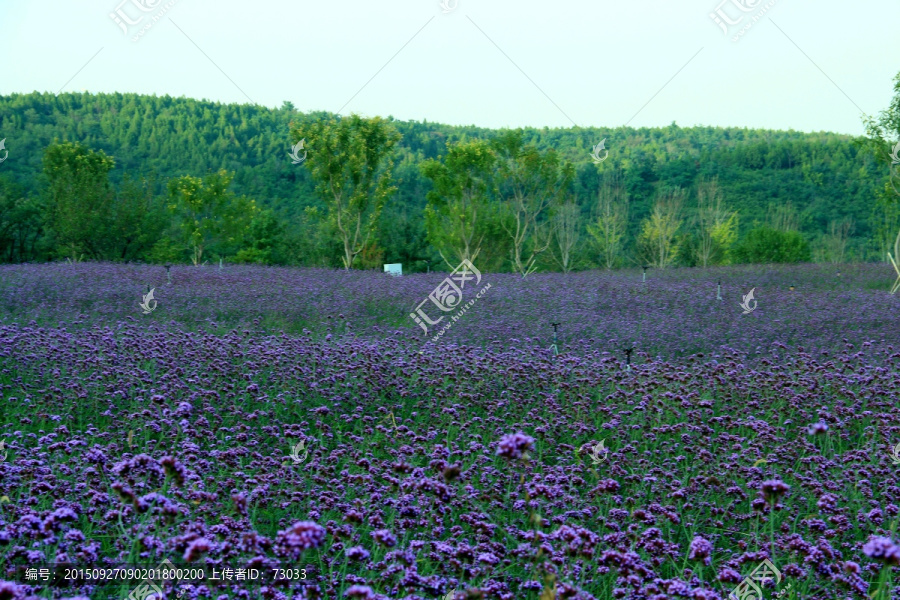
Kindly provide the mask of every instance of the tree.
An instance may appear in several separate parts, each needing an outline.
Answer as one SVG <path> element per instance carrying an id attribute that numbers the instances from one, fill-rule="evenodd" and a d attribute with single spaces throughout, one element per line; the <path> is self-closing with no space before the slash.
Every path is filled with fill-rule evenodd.
<path id="1" fill-rule="evenodd" d="M 829 233 L 823 236 L 822 243 L 823 254 L 822 258 L 834 264 L 840 264 L 845 262 L 846 252 L 849 240 L 854 228 L 853 220 L 846 219 L 841 221 L 835 220 L 830 221 L 829 226 Z"/>
<path id="2" fill-rule="evenodd" d="M 168 188 L 170 202 L 169 209 L 178 216 L 178 223 L 182 236 L 182 241 L 190 251 L 190 261 L 197 266 L 201 265 L 205 253 L 212 247 L 216 249 L 221 257 L 240 248 L 241 238 L 258 210 L 253 201 L 243 196 L 237 197 L 227 190 L 235 174 L 222 170 L 199 178 L 186 175 L 169 181 Z"/>
<path id="3" fill-rule="evenodd" d="M 900 144 L 900 72 L 894 78 L 894 95 L 888 108 L 880 112 L 877 117 L 866 117 L 864 121 L 866 126 L 868 138 L 865 142 L 874 152 L 877 158 L 889 165 L 888 181 L 896 195 L 900 197 L 900 165 L 892 155 L 892 143 Z M 894 151 L 899 146 L 893 145 Z"/>
<path id="4" fill-rule="evenodd" d="M 492 208 L 490 200 L 496 192 L 493 170 L 498 159 L 489 144 L 483 141 L 471 141 L 448 145 L 443 161 L 433 159 L 427 160 L 421 166 L 421 173 L 432 181 L 433 188 L 426 196 L 425 220 L 428 241 L 433 244 L 446 264 L 452 269 L 456 267 L 446 256 L 452 252 L 459 261 L 468 260 L 473 263 L 481 251 L 481 245 L 490 228 Z"/>
<path id="5" fill-rule="evenodd" d="M 727 209 L 724 205 L 721 191 L 718 184 L 718 180 L 714 179 L 701 181 L 697 189 L 698 205 L 698 210 L 696 222 L 696 257 L 700 265 L 705 268 L 712 264 L 720 263 L 725 259 L 728 250 L 737 239 L 738 213 Z"/>
<path id="6" fill-rule="evenodd" d="M 886 181 L 883 188 L 876 196 L 876 201 L 873 207 L 870 222 L 873 232 L 873 237 L 871 241 L 875 248 L 878 258 L 885 263 L 889 262 L 888 254 L 893 246 L 896 235 L 900 235 L 900 204 L 896 200 L 891 184 Z"/>
<path id="7" fill-rule="evenodd" d="M 73 261 L 78 261 L 86 254 L 89 258 L 102 259 L 112 240 L 111 224 L 113 217 L 113 203 L 114 193 L 109 183 L 108 175 L 114 164 L 114 160 L 101 151 L 94 151 L 77 142 L 73 143 L 54 143 L 47 147 L 43 156 L 43 172 L 48 182 L 46 190 L 46 225 L 52 231 L 54 248 L 58 256 L 70 255 Z"/>
<path id="8" fill-rule="evenodd" d="M 389 157 L 400 138 L 395 128 L 386 120 L 379 117 L 364 118 L 354 114 L 347 118 L 328 118 L 291 127 L 291 135 L 295 142 L 305 139 L 308 152 L 305 164 L 316 183 L 316 191 L 328 206 L 328 218 L 343 246 L 342 264 L 347 271 L 351 268 L 356 257 L 368 246 L 386 201 L 398 189 L 391 185 L 393 164 Z"/>
<path id="9" fill-rule="evenodd" d="M 767 217 L 766 221 L 768 228 L 784 232 L 798 231 L 800 227 L 800 217 L 797 210 L 793 205 L 791 201 L 784 203 L 770 203 L 767 210 Z"/>
<path id="10" fill-rule="evenodd" d="M 566 274 L 572 270 L 572 252 L 579 240 L 581 220 L 580 210 L 573 198 L 558 208 L 552 219 L 552 229 L 555 242 L 555 249 L 558 253 L 552 251 L 551 256 Z"/>
<path id="11" fill-rule="evenodd" d="M 164 203 L 153 192 L 152 183 L 146 180 L 139 182 L 126 175 L 116 193 L 111 225 L 111 257 L 117 260 L 136 260 L 145 256 L 159 239 L 167 224 Z"/>
<path id="12" fill-rule="evenodd" d="M 892 287 L 891 294 L 895 293 L 900 285 L 900 271 L 897 266 L 900 259 L 900 228 L 898 226 L 892 255 L 885 247 L 893 232 L 889 227 L 896 224 L 898 215 L 897 202 L 900 195 L 900 72 L 894 77 L 894 95 L 888 108 L 880 113 L 878 117 L 867 117 L 865 121 L 868 137 L 865 142 L 874 152 L 878 159 L 888 164 L 889 171 L 884 191 L 877 195 L 876 207 L 881 209 L 883 218 L 879 220 L 879 226 L 876 231 L 876 235 L 880 242 L 881 250 L 897 271 L 898 275 L 897 283 Z M 888 138 L 896 142 L 891 149 Z"/>
<path id="13" fill-rule="evenodd" d="M 763 264 L 768 263 L 792 263 L 809 261 L 811 256 L 808 243 L 798 231 L 781 231 L 767 227 L 760 227 L 749 231 L 743 240 L 733 249 L 734 262 L 741 263 Z"/>
<path id="14" fill-rule="evenodd" d="M 624 245 L 628 222 L 628 198 L 624 187 L 615 183 L 606 182 L 600 189 L 598 195 L 597 215 L 593 224 L 587 226 L 587 230 L 599 247 L 601 263 L 608 270 L 612 269 L 619 261 Z"/>
<path id="15" fill-rule="evenodd" d="M 42 212 L 41 207 L 36 199 L 27 197 L 24 187 L 14 182 L 8 176 L 0 176 L 0 263 L 7 263 L 31 260 L 37 258 L 37 243 L 42 234 L 41 216 Z"/>
<path id="16" fill-rule="evenodd" d="M 651 265 L 657 268 L 666 269 L 672 262 L 678 250 L 675 243 L 676 236 L 682 224 L 681 214 L 684 194 L 680 188 L 672 188 L 658 193 L 651 216 L 644 220 L 639 238 L 639 247 L 643 258 Z"/>
<path id="17" fill-rule="evenodd" d="M 506 196 L 507 209 L 513 223 L 500 222 L 512 241 L 512 253 L 514 269 L 524 277 L 535 270 L 538 257 L 550 247 L 552 235 L 549 225 L 541 220 L 542 213 L 556 203 L 573 177 L 572 165 L 562 163 L 554 150 L 538 151 L 536 147 L 523 145 L 523 132 L 519 131 L 506 131 L 493 145 L 499 159 L 499 176 L 502 194 Z"/>

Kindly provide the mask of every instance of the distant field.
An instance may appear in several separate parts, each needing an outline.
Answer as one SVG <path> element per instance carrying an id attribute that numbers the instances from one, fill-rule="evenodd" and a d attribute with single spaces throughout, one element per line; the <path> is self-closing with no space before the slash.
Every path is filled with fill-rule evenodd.
<path id="1" fill-rule="evenodd" d="M 63 592 L 22 578 L 20 569 L 48 562 L 155 567 L 165 558 L 180 566 L 307 569 L 305 583 L 158 583 L 168 598 L 445 598 L 452 590 L 501 600 L 725 598 L 766 558 L 778 569 L 778 580 L 765 584 L 765 598 L 829 599 L 900 598 L 895 581 L 900 560 L 900 466 L 891 455 L 900 445 L 900 298 L 887 295 L 893 270 L 882 265 L 757 267 L 649 271 L 644 285 L 640 271 L 519 276 L 484 273 L 475 289 L 492 287 L 433 345 L 409 315 L 448 274 L 390 277 L 380 273 L 248 267 L 174 267 L 170 286 L 162 267 L 58 263 L 0 267 L 0 482 L 0 598 L 125 598 L 135 584 L 73 585 Z M 137 305 L 149 284 L 159 304 L 146 316 Z M 756 310 L 744 315 L 739 303 L 755 287 Z M 558 356 L 552 352 L 554 322 L 559 323 Z M 635 348 L 628 370 L 625 347 Z"/>
<path id="2" fill-rule="evenodd" d="M 775 342 L 808 350 L 842 350 L 845 339 L 856 346 L 867 340 L 877 345 L 899 339 L 900 297 L 886 294 L 895 276 L 887 264 L 836 265 L 813 265 L 648 271 L 645 285 L 640 270 L 533 275 L 524 280 L 515 274 L 483 274 L 478 288 L 490 283 L 492 289 L 447 332 L 441 342 L 487 347 L 549 348 L 553 341 L 551 322 L 559 322 L 559 345 L 580 355 L 594 351 L 617 353 L 626 345 L 653 357 L 673 358 L 698 353 L 717 354 L 726 346 L 753 359 L 757 352 L 768 353 Z M 0 322 L 57 327 L 63 323 L 70 329 L 129 322 L 143 326 L 202 331 L 220 335 L 232 329 L 249 330 L 255 334 L 309 335 L 314 340 L 347 332 L 364 339 L 379 340 L 391 335 L 424 343 L 427 337 L 409 316 L 448 273 L 419 274 L 394 278 L 377 272 L 242 266 L 172 267 L 172 285 L 168 285 L 164 267 L 102 264 L 0 266 Z M 148 316 L 138 306 L 147 286 L 154 287 L 158 307 Z M 753 287 L 758 309 L 745 316 L 739 304 Z M 716 301 L 716 282 L 721 280 L 723 301 Z"/>

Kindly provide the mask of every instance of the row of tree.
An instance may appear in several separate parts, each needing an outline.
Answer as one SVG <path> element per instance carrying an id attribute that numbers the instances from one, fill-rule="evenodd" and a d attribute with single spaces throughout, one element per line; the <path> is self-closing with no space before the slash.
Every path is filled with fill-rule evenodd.
<path id="1" fill-rule="evenodd" d="M 491 142 L 475 141 L 450 144 L 443 159 L 423 161 L 420 169 L 432 183 L 424 213 L 427 240 L 448 267 L 487 255 L 495 263 L 507 255 L 511 268 L 525 277 L 546 263 L 567 272 L 576 266 L 576 248 L 586 232 L 599 265 L 610 269 L 637 262 L 664 269 L 678 262 L 705 266 L 742 262 L 792 262 L 810 259 L 809 245 L 797 231 L 798 213 L 788 204 L 772 212 L 768 225 L 750 230 L 738 245 L 738 213 L 725 206 L 717 180 L 705 181 L 698 186 L 693 218 L 685 217 L 685 191 L 678 188 L 661 191 L 634 244 L 638 254 L 628 255 L 628 192 L 613 180 L 600 188 L 592 221 L 585 224 L 571 194 L 572 166 L 552 151 L 524 144 L 520 131 L 508 131 Z M 164 197 L 154 194 L 151 182 L 125 178 L 117 187 L 109 182 L 113 158 L 78 143 L 58 143 L 47 148 L 44 155 L 45 191 L 38 202 L 29 201 L 18 189 L 7 187 L 0 201 L 9 219 L 2 233 L 6 257 L 38 248 L 52 256 L 77 262 L 81 260 L 176 262 L 188 260 L 195 265 L 225 257 L 229 262 L 269 264 L 283 262 L 287 230 L 270 209 L 261 209 L 254 200 L 229 190 L 234 175 L 223 170 L 200 177 L 186 175 L 168 180 Z M 384 119 L 354 117 L 321 121 L 294 133 L 305 136 L 309 149 L 307 163 L 328 210 L 309 210 L 313 241 L 336 250 L 344 269 L 379 261 L 377 230 L 385 205 L 395 191 L 389 154 L 399 136 Z"/>
<path id="2" fill-rule="evenodd" d="M 294 116 L 283 143 L 305 140 L 308 154 L 304 164 L 291 172 L 296 199 L 274 198 L 258 193 L 271 185 L 266 166 L 205 169 L 186 169 L 162 177 L 150 166 L 138 180 L 116 171 L 116 163 L 85 125 L 97 110 L 83 114 L 76 129 L 92 144 L 51 142 L 43 149 L 39 175 L 29 174 L 31 160 L 9 161 L 12 176 L 0 174 L 0 262 L 58 258 L 201 263 L 222 258 L 234 262 L 380 268 L 381 262 L 404 262 L 406 270 L 426 269 L 428 263 L 454 265 L 466 257 L 488 271 L 512 270 L 526 275 L 538 269 L 614 268 L 631 264 L 705 266 L 738 262 L 843 261 L 884 255 L 893 245 L 900 220 L 890 180 L 882 191 L 875 183 L 887 136 L 894 131 L 893 108 L 870 122 L 870 139 L 839 145 L 827 137 L 817 151 L 780 132 L 765 146 L 745 130 L 739 135 L 719 129 L 719 154 L 696 155 L 680 147 L 679 136 L 688 133 L 693 145 L 702 129 L 651 129 L 651 141 L 622 146 L 617 156 L 597 166 L 577 157 L 571 137 L 546 130 L 483 132 L 470 128 L 447 135 L 447 126 L 432 125 L 424 138 L 421 125 L 378 118 L 297 115 L 288 105 L 273 114 Z M 240 107 L 239 123 L 220 105 L 217 119 L 208 107 L 177 119 L 147 112 L 128 126 L 125 140 L 141 146 L 145 133 L 166 129 L 190 146 L 198 135 L 190 126 L 212 121 L 249 155 L 266 156 L 257 141 L 275 134 L 263 126 L 266 109 Z M 799 170 L 805 185 L 820 186 L 841 169 L 842 189 L 825 188 L 851 198 L 844 213 L 824 209 L 820 198 L 796 205 L 773 188 L 774 201 L 750 206 L 741 186 L 769 187 L 772 172 Z M 0 100 L 0 126 L 53 129 L 47 118 L 26 107 L 37 98 L 20 96 Z M 101 105 L 120 102 L 122 110 L 137 110 L 144 97 L 98 96 Z M 210 158 L 229 155 L 231 144 L 220 137 L 207 152 Z M 191 101 L 150 98 L 165 114 Z M 665 161 L 648 162 L 645 148 L 667 149 Z M 16 105 L 35 121 L 5 112 L 4 103 Z M 55 99 L 75 113 L 80 107 L 66 94 Z M 867 196 L 870 209 L 864 220 L 854 208 Z M 847 181 L 844 166 L 855 163 L 857 181 Z M 832 174 L 816 164 L 825 158 L 833 163 Z M 98 126 L 109 129 L 116 123 L 102 115 Z M 126 164 L 133 159 L 125 147 L 119 153 Z M 752 165 L 753 172 L 735 171 L 738 164 Z M 153 156 L 157 164 L 172 157 Z"/>

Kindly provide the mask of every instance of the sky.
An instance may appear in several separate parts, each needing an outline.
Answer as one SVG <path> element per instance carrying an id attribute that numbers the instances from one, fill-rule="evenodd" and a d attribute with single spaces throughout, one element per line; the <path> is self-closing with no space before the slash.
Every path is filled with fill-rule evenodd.
<path id="1" fill-rule="evenodd" d="M 828 0 L 552 0 L 327 0 L 41 0 L 0 0 L 0 94 L 39 92 L 130 92 L 279 107 L 287 100 L 302 112 L 316 110 L 485 127 L 610 127 L 719 126 L 864 134 L 863 114 L 875 115 L 889 106 L 900 65 L 900 1 L 872 0 L 857 4 Z"/>

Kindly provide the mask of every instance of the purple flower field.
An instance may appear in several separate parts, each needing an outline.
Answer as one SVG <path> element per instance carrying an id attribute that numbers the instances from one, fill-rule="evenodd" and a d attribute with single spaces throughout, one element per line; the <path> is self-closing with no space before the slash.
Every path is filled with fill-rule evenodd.
<path id="1" fill-rule="evenodd" d="M 769 599 L 900 599 L 900 460 L 893 455 L 900 442 L 900 298 L 890 297 L 891 270 L 872 265 L 756 267 L 651 271 L 642 285 L 640 271 L 519 276 L 484 273 L 478 287 L 492 287 L 433 344 L 409 316 L 447 274 L 392 277 L 379 273 L 255 267 L 173 267 L 170 286 L 163 268 L 140 265 L 0 265 L 0 598 L 128 598 L 136 582 L 26 582 L 25 567 L 71 564 L 80 568 L 155 567 L 167 559 L 179 568 L 260 569 L 266 578 L 256 581 L 157 581 L 164 598 L 540 599 L 616 599 L 632 600 L 756 598 L 751 583 Z M 137 306 L 148 285 L 155 289 L 156 308 L 147 315 Z M 766 560 L 778 570 L 768 580 L 746 578 Z M 744 315 L 739 303 L 753 287 L 758 308 Z M 554 355 L 552 322 L 561 323 Z M 629 370 L 623 350 L 634 347 Z"/>

